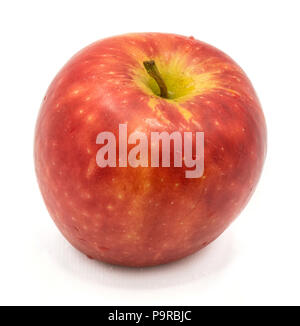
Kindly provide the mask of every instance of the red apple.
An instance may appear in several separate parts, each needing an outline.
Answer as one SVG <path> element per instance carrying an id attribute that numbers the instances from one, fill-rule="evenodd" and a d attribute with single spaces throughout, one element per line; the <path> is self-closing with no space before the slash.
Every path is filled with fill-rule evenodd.
<path id="1" fill-rule="evenodd" d="M 35 164 L 39 185 L 48 210 L 60 231 L 73 246 L 90 257 L 110 263 L 131 266 L 145 266 L 161 264 L 187 256 L 204 247 L 219 236 L 242 210 L 252 194 L 260 176 L 266 152 L 266 125 L 259 101 L 247 76 L 235 62 L 216 48 L 190 37 L 168 34 L 143 33 L 124 35 L 101 40 L 81 50 L 62 68 L 49 87 L 41 107 L 36 127 L 35 142 Z M 101 145 L 95 141 L 99 133 L 106 131 L 116 135 L 116 146 L 117 160 L 120 147 L 118 136 L 120 124 L 127 125 L 128 135 L 136 131 L 143 132 L 150 140 L 152 132 L 204 132 L 204 174 L 197 178 L 185 178 L 186 166 L 155 167 L 133 166 L 100 167 L 95 160 Z M 153 64 L 156 74 L 146 69 L 149 62 Z M 134 146 L 128 145 L 128 153 Z"/>

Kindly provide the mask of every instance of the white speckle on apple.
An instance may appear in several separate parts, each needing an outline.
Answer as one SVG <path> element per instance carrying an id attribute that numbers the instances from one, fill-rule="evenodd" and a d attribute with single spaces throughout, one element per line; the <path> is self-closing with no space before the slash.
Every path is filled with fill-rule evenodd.
<path id="1" fill-rule="evenodd" d="M 94 117 L 91 113 L 87 118 L 88 123 L 89 122 L 93 121 Z"/>
<path id="2" fill-rule="evenodd" d="M 82 193 L 81 197 L 85 199 L 90 199 L 91 198 L 91 194 L 87 192 L 83 192 L 85 193 Z"/>

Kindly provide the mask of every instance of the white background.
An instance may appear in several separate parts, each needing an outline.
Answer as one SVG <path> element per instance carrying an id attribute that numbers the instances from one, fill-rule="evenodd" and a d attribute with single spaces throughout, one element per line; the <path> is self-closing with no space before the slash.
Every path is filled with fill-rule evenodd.
<path id="1" fill-rule="evenodd" d="M 0 201 L 0 305 L 29 304 L 106 305 L 255 305 L 300 304 L 300 208 L 300 143 L 300 47 L 299 43 L 300 21 L 300 1 L 174 1 L 137 0 L 133 1 L 28 1 L 2 1 L 0 5 L 0 88 L 1 92 L 0 139 Z M 74 53 L 95 40 L 123 33 L 146 31 L 171 32 L 194 37 L 218 47 L 239 63 L 249 76 L 261 100 L 268 126 L 268 154 L 262 177 L 255 193 L 245 210 L 221 237 L 200 252 L 178 262 L 154 268 L 136 269 L 116 267 L 90 260 L 71 247 L 58 231 L 47 212 L 38 189 L 33 166 L 33 134 L 40 103 L 51 80 L 61 67 Z"/>

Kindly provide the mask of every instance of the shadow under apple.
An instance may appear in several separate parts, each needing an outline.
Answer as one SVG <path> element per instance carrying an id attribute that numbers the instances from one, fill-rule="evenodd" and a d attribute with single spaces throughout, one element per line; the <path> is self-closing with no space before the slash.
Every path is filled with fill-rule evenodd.
<path id="1" fill-rule="evenodd" d="M 54 238 L 43 239 L 44 242 L 42 246 L 54 264 L 58 264 L 69 273 L 83 281 L 97 285 L 97 284 L 115 288 L 146 289 L 164 288 L 181 285 L 197 280 L 204 280 L 221 272 L 228 266 L 234 257 L 234 235 L 230 228 L 224 232 L 221 236 L 206 247 L 199 251 L 189 256 L 174 262 L 153 267 L 137 268 L 112 265 L 87 258 L 86 256 L 75 249 L 59 234 Z"/>

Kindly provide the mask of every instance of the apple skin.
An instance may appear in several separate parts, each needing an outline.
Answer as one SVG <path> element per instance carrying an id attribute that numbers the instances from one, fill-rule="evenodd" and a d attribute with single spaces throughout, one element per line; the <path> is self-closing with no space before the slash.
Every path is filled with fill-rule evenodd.
<path id="1" fill-rule="evenodd" d="M 130 266 L 148 266 L 162 264 L 182 258 L 204 247 L 219 236 L 239 214 L 250 198 L 260 177 L 266 153 L 266 125 L 259 101 L 248 78 L 238 65 L 221 51 L 192 37 L 155 33 L 138 33 L 113 37 L 98 41 L 85 48 L 70 59 L 53 80 L 42 103 L 37 122 L 35 136 L 35 165 L 39 186 L 50 215 L 61 232 L 73 246 L 91 258 L 114 264 Z M 205 165 L 203 177 L 196 179 L 185 179 L 185 167 L 156 168 L 132 167 L 99 168 L 96 163 L 96 154 L 101 146 L 96 144 L 96 136 L 103 131 L 110 131 L 117 135 L 120 123 L 128 123 L 128 134 L 137 129 L 150 136 L 150 131 L 205 131 Z M 149 86 L 151 82 L 143 66 L 143 60 L 155 60 L 162 74 L 168 81 L 170 89 L 183 96 L 170 100 L 155 95 Z M 180 79 L 189 80 L 190 76 L 194 83 L 191 91 Z"/>

